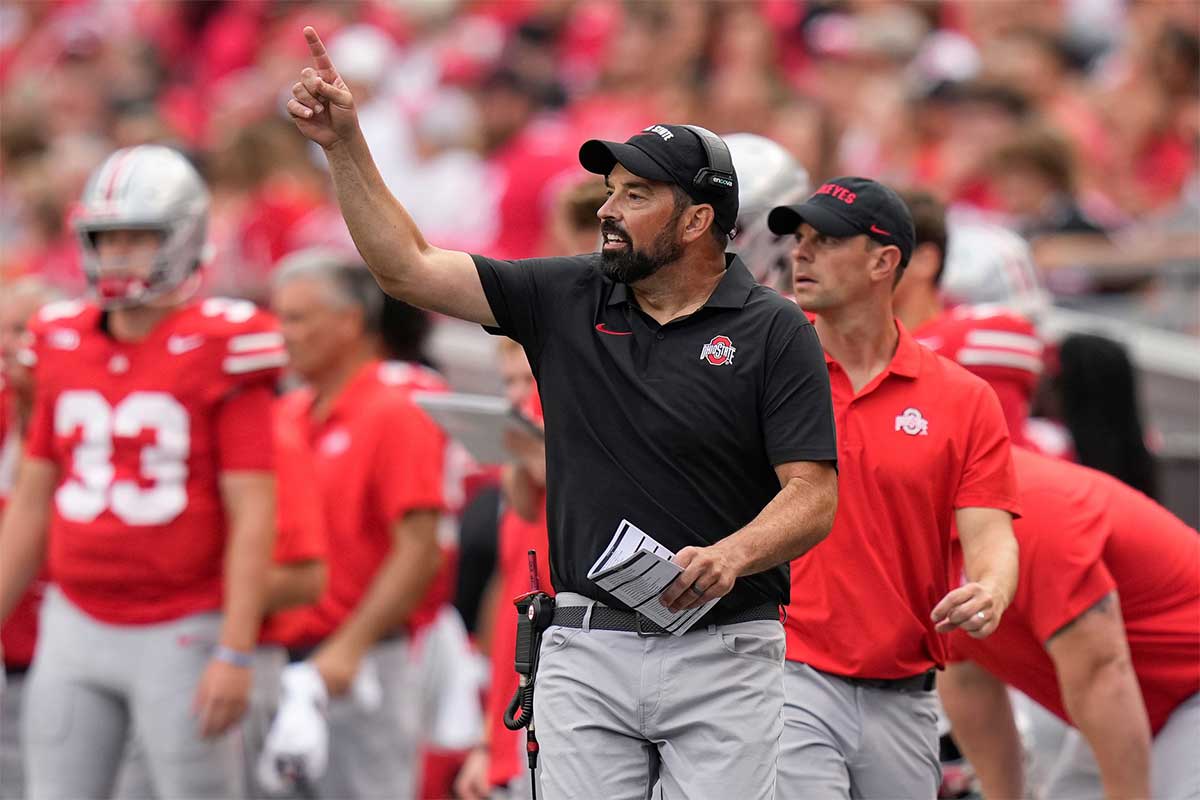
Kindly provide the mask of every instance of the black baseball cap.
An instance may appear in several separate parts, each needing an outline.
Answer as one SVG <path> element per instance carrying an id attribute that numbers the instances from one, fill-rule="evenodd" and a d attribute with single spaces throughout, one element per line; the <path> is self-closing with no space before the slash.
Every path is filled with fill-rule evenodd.
<path id="1" fill-rule="evenodd" d="M 907 266 L 915 245 L 915 231 L 911 212 L 897 193 L 889 187 L 868 178 L 847 176 L 834 178 L 824 184 L 802 204 L 774 207 L 768 217 L 768 228 L 778 236 L 793 235 L 801 222 L 806 222 L 822 234 L 835 237 L 850 237 L 863 234 L 883 244 L 897 246 L 901 253 L 901 266 Z"/>
<path id="2" fill-rule="evenodd" d="M 622 143 L 595 139 L 586 141 L 580 148 L 579 159 L 582 166 L 590 172 L 607 176 L 618 163 L 635 175 L 650 180 L 671 183 L 680 187 L 698 204 L 710 204 L 714 209 L 715 223 L 720 230 L 730 234 L 734 231 L 739 207 L 736 171 L 731 168 L 728 173 L 712 172 L 720 166 L 711 163 L 700 134 L 684 125 L 658 124 L 649 127 Z"/>

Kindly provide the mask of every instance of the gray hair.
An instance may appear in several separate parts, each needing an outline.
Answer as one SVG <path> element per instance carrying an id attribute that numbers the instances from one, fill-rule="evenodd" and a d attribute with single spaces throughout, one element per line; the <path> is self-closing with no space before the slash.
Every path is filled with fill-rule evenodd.
<path id="1" fill-rule="evenodd" d="M 339 249 L 318 247 L 298 251 L 287 256 L 279 262 L 272 277 L 272 287 L 276 289 L 297 280 L 311 280 L 323 283 L 329 290 L 330 303 L 340 308 L 356 308 L 361 311 L 365 329 L 369 332 L 378 332 L 384 304 L 384 294 L 367 268 L 357 257 Z"/>

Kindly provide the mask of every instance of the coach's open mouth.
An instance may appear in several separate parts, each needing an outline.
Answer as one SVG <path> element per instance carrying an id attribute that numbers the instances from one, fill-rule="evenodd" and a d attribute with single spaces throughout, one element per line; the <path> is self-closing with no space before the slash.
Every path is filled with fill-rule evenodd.
<path id="1" fill-rule="evenodd" d="M 631 246 L 628 240 L 613 234 L 604 234 L 602 247 L 604 251 L 612 251 L 625 249 Z"/>

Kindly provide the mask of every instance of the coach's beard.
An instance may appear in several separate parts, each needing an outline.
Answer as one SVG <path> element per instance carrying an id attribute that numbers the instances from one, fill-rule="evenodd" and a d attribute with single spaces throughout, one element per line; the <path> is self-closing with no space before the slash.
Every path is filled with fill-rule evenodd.
<path id="1" fill-rule="evenodd" d="M 671 238 L 674 225 L 670 224 L 657 235 L 648 251 L 640 251 L 634 248 L 631 241 L 627 250 L 616 252 L 601 250 L 600 270 L 607 277 L 616 282 L 632 284 L 651 276 L 664 266 L 677 260 L 683 255 L 683 246 L 681 242 Z M 602 224 L 602 233 L 607 232 L 615 233 L 624 237 L 629 241 L 625 232 L 607 222 Z"/>

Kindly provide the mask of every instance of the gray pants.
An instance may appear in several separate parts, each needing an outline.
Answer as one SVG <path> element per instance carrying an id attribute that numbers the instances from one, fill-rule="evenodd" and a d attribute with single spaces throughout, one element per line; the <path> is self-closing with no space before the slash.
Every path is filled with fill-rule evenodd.
<path id="1" fill-rule="evenodd" d="M 26 751 L 27 790 L 29 798 L 106 798 L 112 790 L 131 726 L 142 733 L 148 766 L 158 796 L 241 798 L 243 787 L 239 741 L 235 734 L 209 739 L 202 738 L 192 708 L 195 692 L 219 633 L 220 614 L 199 614 L 160 624 L 131 626 L 110 625 L 93 619 L 70 603 L 56 588 L 48 589 L 41 609 L 39 637 L 34 664 L 27 681 L 22 730 Z"/>
<path id="2" fill-rule="evenodd" d="M 328 709 L 329 735 L 329 762 L 326 774 L 315 784 L 316 795 L 330 800 L 359 799 L 411 800 L 418 791 L 418 756 L 420 713 L 419 681 L 410 659 L 410 648 L 407 638 L 379 642 L 366 656 L 374 661 L 382 687 L 382 704 L 376 711 L 366 711 L 349 695 L 331 699 Z"/>
<path id="3" fill-rule="evenodd" d="M 931 800 L 936 796 L 941 779 L 937 726 L 937 700 L 935 692 L 902 692 L 863 687 L 797 662 L 788 662 L 784 669 L 785 708 L 783 733 L 780 744 L 778 796 L 781 800 L 871 798 L 883 800 Z"/>
<path id="4" fill-rule="evenodd" d="M 550 627 L 543 638 L 535 697 L 535 723 L 541 750 L 539 777 L 545 800 L 640 800 L 649 796 L 656 779 L 660 780 L 663 799 L 770 800 L 774 797 L 783 696 L 782 667 L 785 646 L 782 625 L 770 620 L 709 627 L 680 636 L 643 637 L 633 633 Z M 587 598 L 564 592 L 556 600 L 562 606 L 591 604 Z"/>
<path id="5" fill-rule="evenodd" d="M 1156 800 L 1200 800 L 1200 727 L 1200 694 L 1196 694 L 1177 707 L 1153 741 L 1151 757 L 1151 779 L 1152 797 Z M 1052 770 L 1043 796 L 1055 800 L 1079 800 L 1104 796 L 1099 770 L 1089 745 L 1077 729 L 1069 729 L 1057 762 Z"/>
<path id="6" fill-rule="evenodd" d="M 260 646 L 254 653 L 253 681 L 249 707 L 240 725 L 240 738 L 243 754 L 244 784 L 249 790 L 249 795 L 256 797 L 262 794 L 258 789 L 255 774 L 257 760 L 278 704 L 280 673 L 287 660 L 286 650 L 277 646 Z M 129 741 L 113 795 L 114 800 L 157 800 L 161 797 L 155 791 L 145 750 L 135 729 Z"/>
<path id="7" fill-rule="evenodd" d="M 25 797 L 24 773 L 20 731 L 20 712 L 25 683 L 25 675 L 9 675 L 3 691 L 0 695 L 0 800 L 20 800 Z"/>

